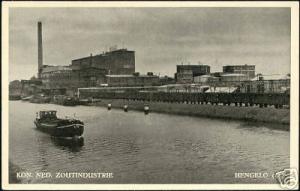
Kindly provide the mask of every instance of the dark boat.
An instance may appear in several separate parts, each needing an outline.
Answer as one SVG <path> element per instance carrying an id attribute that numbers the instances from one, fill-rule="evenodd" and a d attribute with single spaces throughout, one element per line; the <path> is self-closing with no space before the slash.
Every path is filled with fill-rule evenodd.
<path id="1" fill-rule="evenodd" d="M 83 133 L 84 129 L 84 124 L 82 121 L 75 119 L 63 119 L 57 118 L 56 111 L 40 111 L 37 115 L 36 119 L 34 122 L 37 128 L 38 129 L 51 135 L 52 136 L 61 138 L 72 139 L 76 139 L 80 138 Z"/>
<path id="2" fill-rule="evenodd" d="M 74 97 L 66 97 L 63 102 L 63 105 L 66 106 L 74 106 L 79 105 L 79 100 Z"/>
<path id="3" fill-rule="evenodd" d="M 96 103 L 101 102 L 101 99 L 98 99 L 92 98 L 91 97 L 87 99 L 78 99 L 80 105 L 89 105 L 93 103 Z"/>
<path id="4" fill-rule="evenodd" d="M 30 98 L 30 102 L 33 103 L 49 103 L 50 101 L 50 97 L 46 96 L 43 94 L 36 94 L 38 95 L 34 95 Z"/>
<path id="5" fill-rule="evenodd" d="M 72 97 L 61 95 L 57 95 L 53 97 L 53 103 L 66 106 L 75 106 L 80 104 L 78 99 L 74 97 Z"/>
<path id="6" fill-rule="evenodd" d="M 21 97 L 21 100 L 24 101 L 29 101 L 33 98 L 32 94 L 31 96 L 25 96 Z"/>

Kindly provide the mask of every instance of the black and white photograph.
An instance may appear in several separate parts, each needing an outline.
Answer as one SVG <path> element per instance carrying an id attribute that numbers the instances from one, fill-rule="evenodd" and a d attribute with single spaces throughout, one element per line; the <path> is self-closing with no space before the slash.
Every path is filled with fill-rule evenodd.
<path id="1" fill-rule="evenodd" d="M 298 166 L 299 110 L 299 6 L 298 2 L 109 2 L 3 2 L 2 7 L 2 149 L 2 184 L 4 189 L 112 189 L 198 189 L 275 189 L 292 190 L 298 188 L 299 170 Z"/>

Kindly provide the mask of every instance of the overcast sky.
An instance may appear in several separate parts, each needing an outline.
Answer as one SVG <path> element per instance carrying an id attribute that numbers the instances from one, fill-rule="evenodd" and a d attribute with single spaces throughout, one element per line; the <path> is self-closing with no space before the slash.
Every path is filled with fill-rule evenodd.
<path id="1" fill-rule="evenodd" d="M 37 21 L 43 21 L 43 40 L 44 64 L 51 65 L 70 65 L 72 59 L 83 57 L 93 54 L 98 54 L 116 44 L 120 48 L 125 47 L 136 52 L 136 71 L 143 73 L 150 71 L 162 75 L 168 75 L 173 77 L 177 65 L 184 63 L 196 64 L 200 63 L 210 65 L 212 72 L 221 71 L 223 65 L 238 64 L 255 64 L 257 73 L 270 74 L 285 74 L 290 73 L 290 8 L 10 8 L 9 13 L 9 65 L 9 80 L 20 79 L 27 79 L 37 74 Z"/>

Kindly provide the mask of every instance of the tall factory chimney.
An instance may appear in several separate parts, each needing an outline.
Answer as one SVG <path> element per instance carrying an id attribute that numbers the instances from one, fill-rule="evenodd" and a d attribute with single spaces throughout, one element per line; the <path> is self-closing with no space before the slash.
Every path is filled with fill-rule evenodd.
<path id="1" fill-rule="evenodd" d="M 43 53 L 42 38 L 42 24 L 39 20 L 38 25 L 38 78 L 42 77 L 41 76 L 42 69 L 43 65 Z"/>

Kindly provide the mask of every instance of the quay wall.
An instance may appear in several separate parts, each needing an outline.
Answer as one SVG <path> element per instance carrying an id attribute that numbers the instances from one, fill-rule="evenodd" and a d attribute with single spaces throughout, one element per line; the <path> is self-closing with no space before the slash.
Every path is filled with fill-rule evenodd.
<path id="1" fill-rule="evenodd" d="M 256 107 L 238 107 L 225 105 L 197 104 L 174 103 L 162 102 L 135 101 L 131 100 L 115 99 L 101 99 L 101 102 L 91 103 L 90 105 L 107 107 L 108 103 L 112 104 L 112 108 L 118 108 L 122 109 L 125 104 L 128 105 L 128 110 L 136 110 L 143 111 L 144 105 L 149 105 L 150 109 L 150 112 L 154 112 L 163 113 L 183 115 L 196 116 L 203 117 L 218 118 L 240 120 L 245 120 L 255 122 L 262 122 L 278 124 L 290 124 L 290 110 L 285 108 L 281 109 L 277 109 L 273 107 L 262 107 L 264 108 Z"/>
<path id="2" fill-rule="evenodd" d="M 258 93 L 203 93 L 193 92 L 195 93 L 185 92 L 180 93 L 178 92 L 147 92 L 127 91 L 109 92 L 101 90 L 100 91 L 96 90 L 82 89 L 79 94 L 79 99 L 95 98 L 98 99 L 123 99 L 137 101 L 165 102 L 174 103 L 182 103 L 205 104 L 209 104 L 216 105 L 220 104 L 227 105 L 235 104 L 237 106 L 242 106 L 251 107 L 259 105 L 261 107 L 270 107 L 283 108 L 283 106 L 289 106 L 290 97 L 289 94 L 283 93 L 274 93 L 270 94 Z"/>

